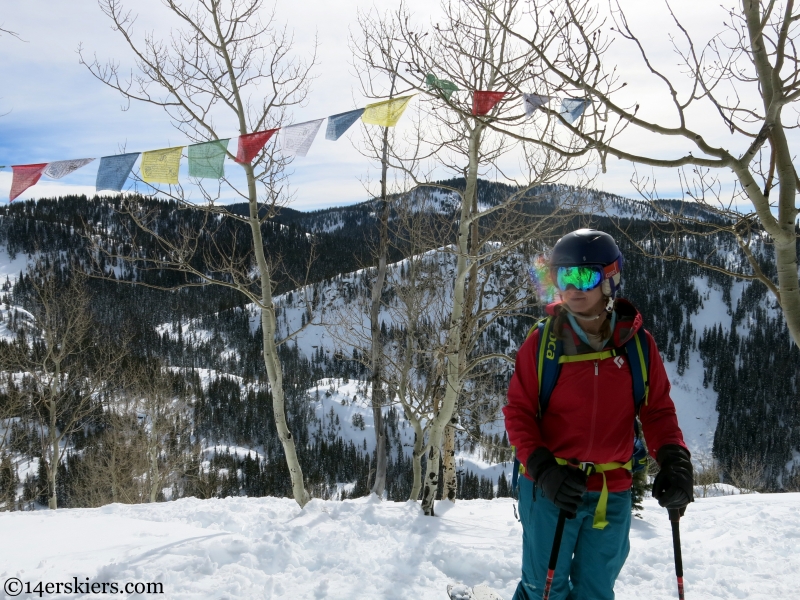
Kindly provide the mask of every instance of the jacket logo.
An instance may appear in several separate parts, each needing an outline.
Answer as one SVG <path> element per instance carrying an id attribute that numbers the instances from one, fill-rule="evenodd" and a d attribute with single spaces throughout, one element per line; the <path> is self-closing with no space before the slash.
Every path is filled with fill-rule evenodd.
<path id="1" fill-rule="evenodd" d="M 614 360 L 613 362 L 619 367 L 617 368 L 622 368 L 624 364 L 624 360 L 622 356 L 617 356 Z"/>

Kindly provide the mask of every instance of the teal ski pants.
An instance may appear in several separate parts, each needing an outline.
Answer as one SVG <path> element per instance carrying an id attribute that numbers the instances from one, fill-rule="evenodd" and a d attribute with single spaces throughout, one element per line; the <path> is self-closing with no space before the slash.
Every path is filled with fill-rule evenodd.
<path id="1" fill-rule="evenodd" d="M 553 600 L 614 600 L 614 584 L 628 555 L 630 547 L 629 536 L 631 521 L 631 491 L 609 494 L 607 509 L 608 524 L 603 530 L 593 529 L 593 517 L 600 493 L 586 492 L 576 518 L 566 521 L 550 597 Z M 558 508 L 541 494 L 529 478 L 519 477 L 519 510 L 523 531 L 523 554 L 522 577 L 512 600 L 542 600 L 543 593 L 559 512 Z"/>

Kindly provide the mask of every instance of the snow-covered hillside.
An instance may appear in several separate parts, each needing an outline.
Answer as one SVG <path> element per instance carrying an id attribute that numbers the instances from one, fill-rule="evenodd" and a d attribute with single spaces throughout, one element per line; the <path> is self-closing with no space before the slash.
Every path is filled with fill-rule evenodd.
<path id="1" fill-rule="evenodd" d="M 318 300 L 314 319 L 291 341 L 307 358 L 320 351 L 329 355 L 338 351 L 350 357 L 353 347 L 359 347 L 362 352 L 368 349 L 369 335 L 368 298 L 371 272 L 363 270 L 342 275 L 309 288 L 306 294 L 299 290 L 275 298 L 279 313 L 278 325 L 281 336 L 299 329 L 305 323 L 306 299 L 316 295 Z M 690 351 L 688 364 L 683 374 L 679 376 L 676 362 L 664 362 L 672 385 L 672 394 L 687 443 L 696 457 L 710 458 L 717 421 L 717 393 L 709 387 L 703 387 L 704 363 L 698 352 Z M 723 291 L 703 277 L 695 277 L 691 283 L 703 299 L 703 306 L 698 313 L 689 316 L 695 330 L 701 332 L 719 325 L 729 331 L 731 318 L 723 298 Z M 396 294 L 381 310 L 381 320 L 388 327 L 404 325 Z M 495 291 L 511 285 L 523 268 L 518 261 L 511 261 L 501 272 L 501 279 L 487 289 Z M 183 339 L 201 341 L 211 338 L 212 332 L 203 329 L 199 319 L 182 323 Z M 476 463 L 473 457 L 462 454 L 458 457 L 474 472 L 497 479 L 500 472 L 509 470 L 505 464 L 489 470 L 488 465 Z M 353 410 L 364 415 L 368 444 L 375 443 L 371 430 L 372 418 L 366 398 L 362 395 L 362 402 L 349 408 L 345 419 L 349 421 Z M 404 269 L 408 267 L 408 259 L 388 266 L 388 287 L 391 292 L 402 283 Z M 524 336 L 519 339 L 499 325 L 499 335 L 508 342 L 503 352 L 511 352 L 524 341 Z M 452 256 L 429 253 L 430 261 L 442 260 L 440 267 L 442 280 L 446 279 Z M 740 281 L 732 286 L 731 299 L 734 307 L 749 283 Z M 502 415 L 498 414 L 497 421 L 484 424 L 484 433 L 502 433 Z M 260 323 L 260 318 L 254 306 L 249 305 L 250 327 L 253 334 Z M 174 324 L 165 324 L 159 331 L 178 339 Z M 488 296 L 485 300 L 489 306 L 497 299 Z M 333 403 L 338 411 L 341 398 L 337 397 Z M 440 300 L 449 301 L 448 294 L 444 292 Z M 740 332 L 745 336 L 748 328 L 740 327 Z M 324 389 L 332 383 L 319 383 Z M 353 393 L 341 391 L 351 399 Z"/>
<path id="2" fill-rule="evenodd" d="M 520 575 L 521 530 L 509 499 L 438 502 L 436 518 L 424 517 L 416 503 L 379 502 L 373 497 L 341 502 L 314 500 L 302 510 L 290 499 L 265 498 L 189 499 L 150 505 L 111 505 L 100 508 L 0 514 L 0 579 L 18 578 L 21 582 L 80 582 L 163 583 L 164 597 L 172 599 L 238 599 L 242 598 L 439 600 L 445 597 L 447 583 L 488 584 L 510 599 Z M 681 522 L 687 599 L 794 599 L 800 584 L 800 494 L 767 494 L 698 499 Z M 668 600 L 676 597 L 670 526 L 665 511 L 648 498 L 642 518 L 633 520 L 631 553 L 616 586 L 618 600 Z M 101 594 L 85 594 L 80 597 L 101 598 Z"/>

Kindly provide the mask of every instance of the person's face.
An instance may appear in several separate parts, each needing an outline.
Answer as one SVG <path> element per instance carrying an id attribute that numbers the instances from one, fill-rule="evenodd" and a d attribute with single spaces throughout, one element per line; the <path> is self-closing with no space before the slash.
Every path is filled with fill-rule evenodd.
<path id="1" fill-rule="evenodd" d="M 604 305 L 604 299 L 600 285 L 590 290 L 585 292 L 577 290 L 574 286 L 569 285 L 566 290 L 561 291 L 562 298 L 572 312 L 589 316 L 593 316 L 599 313 L 602 309 Z"/>

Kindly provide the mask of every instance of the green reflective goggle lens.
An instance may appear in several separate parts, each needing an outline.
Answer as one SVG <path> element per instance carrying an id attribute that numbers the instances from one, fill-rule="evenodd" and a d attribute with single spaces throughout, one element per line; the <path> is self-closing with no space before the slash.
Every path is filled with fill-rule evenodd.
<path id="1" fill-rule="evenodd" d="M 578 291 L 586 292 L 596 288 L 602 281 L 602 273 L 597 267 L 581 266 L 573 267 L 558 267 L 556 275 L 556 279 L 557 287 L 564 292 L 569 285 L 574 286 Z"/>

